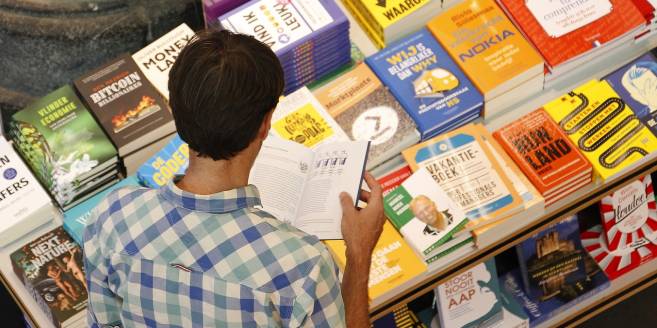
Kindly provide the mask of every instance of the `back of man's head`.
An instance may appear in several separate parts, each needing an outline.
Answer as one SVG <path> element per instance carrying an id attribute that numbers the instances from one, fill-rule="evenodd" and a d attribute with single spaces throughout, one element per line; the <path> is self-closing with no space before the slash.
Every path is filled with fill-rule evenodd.
<path id="1" fill-rule="evenodd" d="M 181 139 L 188 143 L 189 147 L 203 157 L 209 157 L 215 160 L 229 159 L 246 148 L 255 139 L 265 117 L 276 105 L 284 89 L 284 74 L 278 58 L 269 47 L 250 36 L 223 31 L 209 31 L 201 33 L 181 51 L 170 72 L 168 85 L 173 116 Z"/>

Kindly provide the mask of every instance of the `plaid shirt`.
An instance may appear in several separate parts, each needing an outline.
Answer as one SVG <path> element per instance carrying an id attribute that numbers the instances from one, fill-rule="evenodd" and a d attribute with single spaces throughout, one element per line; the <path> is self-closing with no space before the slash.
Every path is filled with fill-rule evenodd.
<path id="1" fill-rule="evenodd" d="M 344 326 L 344 308 L 337 276 L 337 268 L 328 251 L 316 237 L 310 236 L 256 208 L 260 203 L 258 191 L 253 185 L 210 195 L 196 195 L 182 191 L 172 183 L 158 190 L 132 187 L 121 188 L 109 194 L 97 208 L 97 220 L 86 227 L 84 238 L 85 267 L 89 289 L 88 324 L 93 327 L 130 327 L 137 326 L 160 327 L 244 326 L 249 327 L 278 326 L 337 327 Z"/>

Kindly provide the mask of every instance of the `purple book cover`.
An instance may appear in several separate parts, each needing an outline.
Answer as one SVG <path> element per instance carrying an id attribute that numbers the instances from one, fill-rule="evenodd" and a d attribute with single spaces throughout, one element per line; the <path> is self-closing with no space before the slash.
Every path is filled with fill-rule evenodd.
<path id="1" fill-rule="evenodd" d="M 348 29 L 349 22 L 344 14 L 333 0 L 298 0 L 292 1 L 270 0 L 253 0 L 233 10 L 219 18 L 221 25 L 225 28 L 233 31 L 251 35 L 260 41 L 266 44 L 280 57 L 302 45 L 337 29 Z M 349 51 L 348 47 L 345 51 Z"/>
<path id="2" fill-rule="evenodd" d="M 222 15 L 229 12 L 234 9 L 242 5 L 248 1 L 246 0 L 203 0 L 203 5 L 205 16 L 206 22 L 210 23 L 216 21 Z"/>

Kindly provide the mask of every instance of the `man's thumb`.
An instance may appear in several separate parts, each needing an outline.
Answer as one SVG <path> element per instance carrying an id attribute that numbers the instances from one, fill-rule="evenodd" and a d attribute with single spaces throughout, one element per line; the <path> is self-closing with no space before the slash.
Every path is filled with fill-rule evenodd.
<path id="1" fill-rule="evenodd" d="M 341 192 L 339 196 L 341 205 L 343 210 L 343 214 L 345 212 L 350 212 L 354 210 L 355 210 L 355 208 L 353 200 L 351 196 L 346 192 Z"/>

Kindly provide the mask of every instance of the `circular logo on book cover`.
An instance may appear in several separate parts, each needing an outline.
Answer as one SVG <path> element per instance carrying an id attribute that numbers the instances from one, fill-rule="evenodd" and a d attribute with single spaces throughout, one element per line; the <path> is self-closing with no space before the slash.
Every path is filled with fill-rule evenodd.
<path id="1" fill-rule="evenodd" d="M 17 171 L 16 170 L 12 168 L 9 168 L 5 170 L 4 169 L 3 176 L 6 180 L 10 180 L 14 179 L 17 175 Z"/>
<path id="2" fill-rule="evenodd" d="M 384 143 L 391 139 L 396 133 L 399 123 L 399 119 L 397 113 L 391 108 L 387 106 L 377 106 L 364 111 L 361 115 L 357 117 L 352 126 L 352 134 L 355 140 L 363 140 L 370 141 L 372 145 L 376 145 Z"/>
<path id="3" fill-rule="evenodd" d="M 612 202 L 614 209 L 614 217 L 618 230 L 623 233 L 632 233 L 634 232 L 644 225 L 648 218 L 648 209 L 645 188 L 642 182 L 637 180 L 614 193 L 612 197 Z"/>

